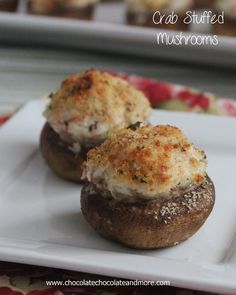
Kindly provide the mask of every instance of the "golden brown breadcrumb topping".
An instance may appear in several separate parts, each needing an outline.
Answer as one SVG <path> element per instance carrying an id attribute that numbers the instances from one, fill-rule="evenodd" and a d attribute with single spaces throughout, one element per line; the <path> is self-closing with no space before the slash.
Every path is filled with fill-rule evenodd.
<path id="1" fill-rule="evenodd" d="M 52 94 L 50 104 L 45 113 L 46 118 L 53 129 L 63 137 L 67 134 L 69 139 L 73 142 L 79 142 L 87 137 L 95 138 L 100 136 L 104 140 L 108 134 L 119 128 L 126 127 L 137 121 L 146 121 L 150 114 L 151 108 L 148 100 L 143 93 L 135 88 L 126 81 L 120 78 L 112 76 L 108 73 L 95 70 L 89 70 L 81 74 L 70 75 L 66 80 L 62 82 L 60 89 L 56 93 Z"/>
<path id="2" fill-rule="evenodd" d="M 120 130 L 114 134 L 109 138 L 99 147 L 89 151 L 88 156 L 88 160 L 85 166 L 87 177 L 91 182 L 102 183 L 108 190 L 122 190 L 122 186 L 127 191 L 136 191 L 143 195 L 153 196 L 159 193 L 165 193 L 176 187 L 183 187 L 195 184 L 200 185 L 205 178 L 206 158 L 204 151 L 195 148 L 184 135 L 181 130 L 176 127 L 165 125 L 159 125 L 154 127 L 148 126 L 141 127 L 135 130 L 129 128 Z"/>
<path id="3" fill-rule="evenodd" d="M 84 116 L 90 115 L 94 110 L 94 115 L 97 115 L 102 121 L 104 120 L 109 122 L 112 121 L 111 114 L 106 112 L 110 106 L 115 112 L 115 107 L 119 107 L 121 104 L 125 106 L 125 111 L 128 113 L 132 113 L 136 109 L 139 98 L 140 97 L 148 108 L 149 105 L 144 94 L 136 89 L 123 79 L 111 76 L 111 75 L 105 72 L 101 72 L 94 70 L 90 70 L 81 75 L 79 74 L 72 75 L 62 82 L 60 90 L 53 96 L 51 107 L 56 113 L 61 112 L 61 108 L 72 109 L 77 107 L 75 116 L 77 120 L 83 120 Z M 97 105 L 91 105 L 90 102 L 95 102 L 96 101 Z M 134 100 L 135 96 L 137 96 L 137 101 Z"/>

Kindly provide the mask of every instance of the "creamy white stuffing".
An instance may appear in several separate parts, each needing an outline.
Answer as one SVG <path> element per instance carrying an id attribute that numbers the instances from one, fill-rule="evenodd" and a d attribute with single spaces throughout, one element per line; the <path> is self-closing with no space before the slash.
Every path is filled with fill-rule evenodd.
<path id="1" fill-rule="evenodd" d="M 114 197 L 131 196 L 139 196 L 149 198 L 155 197 L 159 195 L 165 195 L 176 189 L 185 189 L 196 185 L 200 185 L 205 179 L 205 171 L 207 163 L 205 153 L 201 150 L 195 148 L 178 128 L 166 125 L 160 125 L 155 127 L 147 126 L 141 127 L 136 130 L 124 129 L 117 131 L 100 146 L 89 151 L 87 161 L 84 165 L 84 178 L 95 185 L 98 189 L 110 191 Z"/>
<path id="2" fill-rule="evenodd" d="M 151 108 L 148 100 L 143 93 L 132 86 L 126 81 L 120 78 L 111 75 L 107 73 L 94 70 L 90 70 L 84 73 L 73 75 L 66 79 L 61 85 L 60 89 L 51 96 L 51 100 L 44 114 L 48 122 L 57 134 L 58 133 L 62 140 L 73 146 L 76 142 L 76 148 L 78 151 L 78 146 L 88 148 L 94 147 L 102 142 L 114 131 L 132 124 L 137 121 L 147 121 L 151 111 Z"/>

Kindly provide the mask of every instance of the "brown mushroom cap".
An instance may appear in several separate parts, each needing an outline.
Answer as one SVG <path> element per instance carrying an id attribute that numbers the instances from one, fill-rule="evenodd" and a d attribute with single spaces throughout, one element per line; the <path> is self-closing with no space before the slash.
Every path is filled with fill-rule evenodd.
<path id="1" fill-rule="evenodd" d="M 81 169 L 82 164 L 86 159 L 86 152 L 87 151 L 83 150 L 76 154 L 69 149 L 69 145 L 61 140 L 58 134 L 52 129 L 48 123 L 46 123 L 43 128 L 41 133 L 40 140 L 40 147 L 41 153 L 44 159 L 51 169 L 59 176 L 69 180 L 77 182 L 81 182 L 82 168 Z"/>
<path id="2" fill-rule="evenodd" d="M 128 197 L 120 200 L 114 199 L 108 191 L 98 191 L 93 184 L 87 184 L 83 187 L 81 195 L 81 209 L 84 216 L 88 223 L 94 228 L 96 232 L 106 238 L 117 241 L 130 247 L 140 249 L 150 249 L 167 247 L 176 245 L 192 236 L 204 223 L 211 212 L 213 208 L 215 200 L 215 191 L 213 183 L 209 177 L 207 176 L 201 185 L 184 192 L 180 191 L 178 195 L 169 194 L 168 196 L 149 199 L 133 198 Z"/>

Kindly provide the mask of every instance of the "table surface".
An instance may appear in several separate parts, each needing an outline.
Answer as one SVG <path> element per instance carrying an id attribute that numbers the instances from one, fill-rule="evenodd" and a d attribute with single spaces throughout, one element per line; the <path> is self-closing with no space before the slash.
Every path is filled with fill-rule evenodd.
<path id="1" fill-rule="evenodd" d="M 101 53 L 57 48 L 33 47 L 19 47 L 9 44 L 0 47 L 0 113 L 11 112 L 24 103 L 28 101 L 42 96 L 58 88 L 60 81 L 70 74 L 90 68 L 109 69 L 142 75 L 198 88 L 205 91 L 209 91 L 221 96 L 236 98 L 236 90 L 235 71 L 215 67 L 200 67 L 186 64 L 172 63 L 162 60 L 155 60 L 139 57 L 108 54 Z"/>

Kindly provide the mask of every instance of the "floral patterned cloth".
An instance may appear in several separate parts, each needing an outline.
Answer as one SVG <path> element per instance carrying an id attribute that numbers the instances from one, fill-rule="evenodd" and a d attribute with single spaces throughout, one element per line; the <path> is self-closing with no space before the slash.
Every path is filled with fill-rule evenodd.
<path id="1" fill-rule="evenodd" d="M 64 287 L 51 288 L 47 288 L 45 282 L 48 280 L 55 280 L 64 281 L 69 279 L 74 280 L 97 280 L 95 279 L 108 280 L 112 278 L 90 274 L 47 268 L 3 262 L 0 262 L 0 295 L 214 295 L 209 293 L 187 290 L 171 287 L 109 287 L 105 288 L 91 287 L 72 287 L 68 288 Z"/>
<path id="2" fill-rule="evenodd" d="M 178 111 L 182 111 L 202 113 L 218 115 L 236 116 L 236 101 L 229 98 L 224 97 L 218 97 L 211 93 L 205 92 L 185 86 L 173 84 L 158 80 L 145 78 L 140 76 L 133 75 L 129 75 L 122 73 L 117 73 L 111 72 L 112 74 L 123 78 L 128 81 L 132 84 L 137 88 L 143 91 L 149 99 L 153 108 L 163 109 L 167 110 Z"/>
<path id="3" fill-rule="evenodd" d="M 93 279 L 109 280 L 110 278 L 89 274 L 42 267 L 16 264 L 14 263 L 0 262 L 0 295 L 74 295 L 94 295 L 98 294 L 103 295 L 170 295 L 205 295 L 209 293 L 181 289 L 170 287 L 116 287 L 110 288 L 74 287 L 68 288 L 62 287 L 50 288 L 45 285 L 47 280 L 55 280 L 64 281 L 68 279 L 74 280 Z M 153 108 L 158 108 L 168 110 L 193 112 L 222 115 L 236 116 L 236 102 L 228 98 L 219 98 L 210 93 L 204 93 L 198 90 L 184 86 L 176 85 L 157 80 L 144 78 L 139 76 L 110 72 L 114 75 L 122 77 L 146 94 L 150 101 Z M 0 117 L 0 125 L 6 122 L 10 117 L 10 115 Z"/>

